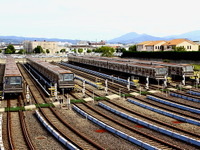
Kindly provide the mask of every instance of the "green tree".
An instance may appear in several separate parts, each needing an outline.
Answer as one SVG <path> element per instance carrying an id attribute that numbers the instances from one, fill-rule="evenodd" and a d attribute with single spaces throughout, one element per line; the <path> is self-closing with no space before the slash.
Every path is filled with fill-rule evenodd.
<path id="1" fill-rule="evenodd" d="M 199 46 L 199 52 L 200 50 L 200 44 Z"/>
<path id="2" fill-rule="evenodd" d="M 87 53 L 91 53 L 93 51 L 89 49 L 88 48 Z"/>
<path id="3" fill-rule="evenodd" d="M 24 54 L 26 51 L 24 49 L 20 49 L 22 50 L 19 50 L 18 54 Z"/>
<path id="4" fill-rule="evenodd" d="M 66 49 L 61 49 L 60 51 L 61 53 L 65 53 L 66 51 Z"/>
<path id="5" fill-rule="evenodd" d="M 133 45 L 129 47 L 129 51 L 133 51 L 133 52 L 137 51 L 137 49 L 136 45 Z"/>
<path id="6" fill-rule="evenodd" d="M 5 50 L 5 54 L 12 54 L 12 51 L 10 49 L 6 48 Z"/>
<path id="7" fill-rule="evenodd" d="M 75 53 L 77 53 L 76 49 L 72 49 L 71 51 Z"/>
<path id="8" fill-rule="evenodd" d="M 112 57 L 115 51 L 115 49 L 111 47 L 105 46 L 103 46 L 99 48 L 98 51 L 103 53 L 102 54 L 101 56 L 106 57 Z"/>
<path id="9" fill-rule="evenodd" d="M 2 53 L 2 50 L 0 48 L 0 53 Z"/>
<path id="10" fill-rule="evenodd" d="M 83 51 L 83 49 L 78 49 L 78 53 L 80 53 L 80 55 Z"/>
<path id="11" fill-rule="evenodd" d="M 175 46 L 174 51 L 181 52 L 186 51 L 185 47 L 181 46 L 180 47 L 176 47 Z"/>
<path id="12" fill-rule="evenodd" d="M 49 54 L 50 52 L 50 50 L 48 49 L 46 49 L 46 53 Z"/>
<path id="13" fill-rule="evenodd" d="M 12 51 L 11 52 L 10 54 L 14 54 L 16 50 L 15 49 L 13 45 L 11 44 L 9 44 L 6 49 L 6 50 L 9 49 L 8 52 Z"/>
<path id="14" fill-rule="evenodd" d="M 122 52 L 126 51 L 126 49 L 121 47 L 117 47 L 116 50 L 116 52 Z"/>
<path id="15" fill-rule="evenodd" d="M 43 48 L 40 46 L 36 46 L 38 47 L 34 48 L 33 52 L 36 53 L 43 53 Z"/>

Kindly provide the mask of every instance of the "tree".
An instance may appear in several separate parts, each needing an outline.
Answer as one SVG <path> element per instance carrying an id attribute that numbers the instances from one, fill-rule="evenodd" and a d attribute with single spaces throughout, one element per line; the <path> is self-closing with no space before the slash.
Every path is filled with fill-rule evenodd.
<path id="1" fill-rule="evenodd" d="M 199 46 L 199 52 L 200 50 L 200 44 Z"/>
<path id="2" fill-rule="evenodd" d="M 14 54 L 16 50 L 15 49 L 13 45 L 11 44 L 9 44 L 6 49 L 5 51 L 8 50 L 6 51 L 10 53 L 8 54 Z"/>
<path id="3" fill-rule="evenodd" d="M 46 53 L 49 54 L 50 53 L 49 49 L 46 49 Z"/>
<path id="4" fill-rule="evenodd" d="M 134 52 L 138 50 L 137 49 L 136 45 L 133 45 L 129 47 L 129 51 L 130 51 Z"/>
<path id="5" fill-rule="evenodd" d="M 126 51 L 126 49 L 121 47 L 117 47 L 116 50 L 116 52 L 122 52 Z"/>
<path id="6" fill-rule="evenodd" d="M 80 53 L 80 55 L 83 51 L 83 49 L 78 49 L 78 53 Z"/>
<path id="7" fill-rule="evenodd" d="M 98 51 L 103 53 L 102 54 L 101 56 L 106 57 L 112 57 L 115 51 L 115 49 L 111 47 L 105 46 L 103 46 L 99 48 Z"/>
<path id="8" fill-rule="evenodd" d="M 91 53 L 93 51 L 89 49 L 88 48 L 87 53 Z"/>
<path id="9" fill-rule="evenodd" d="M 61 49 L 60 52 L 62 53 L 66 52 L 66 49 Z"/>
<path id="10" fill-rule="evenodd" d="M 12 51 L 10 49 L 6 48 L 5 50 L 5 54 L 12 54 Z"/>
<path id="11" fill-rule="evenodd" d="M 185 47 L 181 46 L 180 47 L 176 47 L 175 46 L 174 51 L 181 52 L 186 51 Z"/>
<path id="12" fill-rule="evenodd" d="M 22 49 L 17 53 L 20 54 L 24 54 L 26 51 L 23 49 Z"/>
<path id="13" fill-rule="evenodd" d="M 2 50 L 0 48 L 0 53 L 2 53 Z"/>
<path id="14" fill-rule="evenodd" d="M 33 52 L 36 53 L 43 53 L 43 50 L 41 46 L 36 46 L 38 47 L 34 48 Z"/>
<path id="15" fill-rule="evenodd" d="M 73 51 L 71 52 L 77 53 L 76 49 L 74 49 L 70 51 Z"/>

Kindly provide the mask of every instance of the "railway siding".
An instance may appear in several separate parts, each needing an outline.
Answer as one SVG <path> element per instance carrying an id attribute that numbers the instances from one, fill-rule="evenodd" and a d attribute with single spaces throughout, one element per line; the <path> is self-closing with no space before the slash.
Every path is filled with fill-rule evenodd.
<path id="1" fill-rule="evenodd" d="M 171 92 L 170 95 L 176 97 L 187 100 L 200 103 L 200 100 L 198 99 L 192 98 L 178 94 L 174 93 Z"/>
<path id="2" fill-rule="evenodd" d="M 173 103 L 160 99 L 153 96 L 148 95 L 147 98 L 151 100 L 158 101 L 156 102 L 164 103 L 164 104 L 179 108 L 185 110 L 199 114 L 200 114 L 200 110 L 196 109 L 195 109 L 181 105 Z"/>
<path id="3" fill-rule="evenodd" d="M 196 140 L 186 136 L 182 135 L 179 134 L 174 132 L 160 127 L 147 122 L 141 120 L 135 117 L 133 119 L 133 117 L 126 114 L 110 107 L 100 102 L 99 105 L 104 108 L 116 114 L 128 119 L 129 120 L 130 120 L 141 125 L 154 130 L 162 133 L 173 137 L 179 139 L 190 143 L 195 145 L 200 146 L 200 141 Z"/>
<path id="4" fill-rule="evenodd" d="M 70 142 L 68 141 L 63 137 L 49 125 L 42 117 L 36 109 L 36 115 L 41 122 L 50 133 L 57 139 L 62 143 L 68 148 L 70 149 L 79 150 L 77 147 Z"/>
<path id="5" fill-rule="evenodd" d="M 127 101 L 139 106 L 144 107 L 142 108 L 148 109 L 161 114 L 174 118 L 178 120 L 190 123 L 196 125 L 200 126 L 200 122 L 190 119 L 184 117 L 171 113 L 158 109 L 155 108 L 141 103 L 136 101 L 132 99 L 128 99 Z"/>
<path id="6" fill-rule="evenodd" d="M 88 119 L 96 124 L 109 131 L 112 133 L 113 133 L 129 141 L 142 147 L 147 149 L 154 150 L 152 149 L 157 149 L 157 148 L 141 141 L 137 139 L 122 132 L 108 125 L 89 115 L 77 107 L 75 106 L 73 106 L 73 109 Z"/>

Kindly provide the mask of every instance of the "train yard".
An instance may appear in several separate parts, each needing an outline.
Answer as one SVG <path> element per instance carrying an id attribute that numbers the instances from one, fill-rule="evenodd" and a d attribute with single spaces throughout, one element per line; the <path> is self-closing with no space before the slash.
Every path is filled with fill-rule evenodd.
<path id="1" fill-rule="evenodd" d="M 150 66 L 133 62 L 129 65 L 124 65 L 122 61 L 116 60 L 112 63 L 110 60 L 108 69 L 113 70 L 125 71 L 132 70 L 130 73 L 161 81 L 162 84 L 152 83 L 135 82 L 120 75 L 109 75 L 110 73 L 96 71 L 84 68 L 72 63 L 63 62 L 59 63 L 48 63 L 35 58 L 27 58 L 27 63 L 17 63 L 16 65 L 19 71 L 18 74 L 9 74 L 10 82 L 4 82 L 2 87 L 11 88 L 11 89 L 2 90 L 4 100 L 1 101 L 2 121 L 2 140 L 1 149 L 129 149 L 184 149 L 188 150 L 200 148 L 200 119 L 199 115 L 200 111 L 200 90 L 198 86 L 194 86 L 186 79 L 178 81 L 174 81 L 174 84 L 166 84 L 166 76 L 169 68 L 159 65 Z M 177 69 L 178 75 L 184 78 L 191 76 L 191 66 L 180 74 L 181 69 Z M 99 59 L 99 63 L 96 59 L 96 67 L 101 67 L 100 60 L 104 65 L 106 59 Z M 95 59 L 90 59 L 80 63 L 91 63 Z M 6 71 L 3 80 L 8 79 Z M 9 93 L 16 88 L 16 92 Z M 20 82 L 17 80 L 20 74 Z M 179 87 L 180 82 L 184 84 Z M 70 61 L 75 60 L 74 56 Z M 18 90 L 21 86 L 21 91 Z M 13 78 L 11 76 L 18 76 Z"/>

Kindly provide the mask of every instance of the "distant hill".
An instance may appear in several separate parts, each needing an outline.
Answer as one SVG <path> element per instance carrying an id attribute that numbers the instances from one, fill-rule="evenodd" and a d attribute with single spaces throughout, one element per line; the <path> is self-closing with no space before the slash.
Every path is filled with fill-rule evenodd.
<path id="1" fill-rule="evenodd" d="M 135 32 L 132 32 L 128 33 L 117 38 L 115 38 L 107 41 L 110 43 L 125 43 L 123 44 L 132 43 L 136 43 L 144 41 L 154 40 L 158 40 L 162 39 L 159 37 L 155 37 L 150 35 L 144 34 L 139 34 Z"/>
<path id="2" fill-rule="evenodd" d="M 125 44 L 132 43 L 138 43 L 143 41 L 147 41 L 164 40 L 169 40 L 179 38 L 186 38 L 193 41 L 199 41 L 200 39 L 200 30 L 196 30 L 196 31 L 189 32 L 182 34 L 178 35 L 174 35 L 162 37 L 157 37 L 146 34 L 139 34 L 135 32 L 131 32 L 121 36 L 107 41 L 107 42 L 112 43 L 121 43 Z"/>
<path id="3" fill-rule="evenodd" d="M 181 34 L 177 35 L 167 36 L 163 38 L 168 39 L 182 38 L 186 38 L 193 41 L 200 41 L 200 30 L 195 30 L 197 31 L 193 31 Z"/>
<path id="4" fill-rule="evenodd" d="M 0 36 L 0 42 L 13 43 L 13 44 L 16 43 L 21 43 L 25 40 L 32 41 L 36 40 L 37 41 L 44 41 L 44 40 L 48 41 L 67 42 L 74 44 L 75 44 L 79 41 L 81 40 L 62 39 L 54 38 L 40 38 L 30 37 L 26 37 L 10 36 Z"/>
<path id="5" fill-rule="evenodd" d="M 200 41 L 200 30 L 195 30 L 197 31 L 193 31 L 182 34 L 176 35 L 167 36 L 163 37 L 159 37 L 153 36 L 146 34 L 139 34 L 135 32 L 131 32 L 121 36 L 107 41 L 109 43 L 120 43 L 125 44 L 134 43 L 138 43 L 143 41 L 147 41 L 164 40 L 169 40 L 179 38 L 186 38 L 193 41 Z M 49 38 L 41 38 L 27 37 L 9 36 L 0 36 L 0 42 L 13 43 L 21 43 L 25 40 L 34 41 L 34 40 L 41 41 L 45 41 L 43 40 L 50 41 L 55 41 L 68 42 L 73 44 L 77 44 L 76 43 L 81 40 L 77 40 L 67 39 Z"/>

